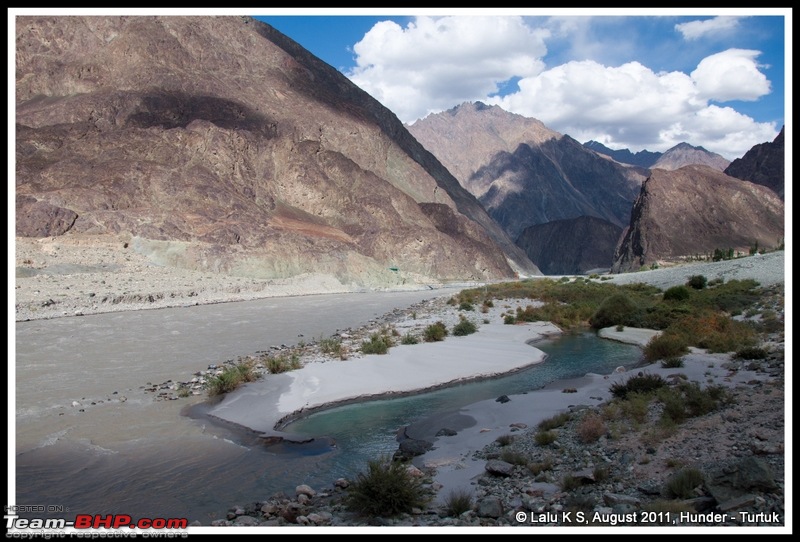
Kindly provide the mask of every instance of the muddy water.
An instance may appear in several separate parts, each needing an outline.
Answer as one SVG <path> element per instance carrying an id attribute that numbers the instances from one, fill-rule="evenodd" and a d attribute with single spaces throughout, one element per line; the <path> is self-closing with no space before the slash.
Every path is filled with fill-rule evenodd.
<path id="1" fill-rule="evenodd" d="M 15 358 L 16 425 L 9 438 L 15 440 L 15 473 L 10 482 L 11 504 L 52 507 L 66 512 L 52 516 L 70 518 L 76 514 L 115 513 L 141 517 L 179 517 L 207 524 L 230 505 L 272 495 L 275 489 L 290 491 L 315 468 L 316 456 L 324 451 L 316 447 L 270 449 L 254 446 L 253 436 L 183 415 L 200 397 L 160 402 L 143 389 L 149 382 L 182 381 L 209 365 L 281 344 L 292 344 L 363 324 L 396 308 L 456 291 L 452 290 L 341 294 L 282 298 L 181 308 L 115 313 L 16 323 L 11 360 Z"/>

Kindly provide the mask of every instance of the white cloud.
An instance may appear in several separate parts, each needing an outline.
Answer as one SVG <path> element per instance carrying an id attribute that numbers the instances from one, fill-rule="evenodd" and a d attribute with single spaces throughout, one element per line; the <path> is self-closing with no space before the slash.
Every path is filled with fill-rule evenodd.
<path id="1" fill-rule="evenodd" d="M 742 155 L 754 145 L 773 139 L 778 129 L 771 123 L 758 123 L 732 109 L 709 105 L 708 100 L 755 99 L 769 91 L 769 83 L 753 61 L 758 52 L 732 49 L 703 59 L 696 70 L 689 75 L 679 72 L 654 72 L 636 61 L 610 68 L 594 61 L 570 62 L 519 81 L 520 92 L 484 100 L 512 112 L 539 119 L 551 128 L 581 141 L 597 140 L 613 148 L 628 148 L 632 150 L 664 151 L 681 142 L 698 145 L 731 159 Z"/>
<path id="2" fill-rule="evenodd" d="M 711 35 L 728 32 L 735 29 L 739 26 L 739 21 L 740 17 L 724 16 L 719 16 L 711 19 L 703 20 L 698 20 L 675 25 L 675 30 L 681 33 L 686 40 L 696 40 Z"/>
<path id="3" fill-rule="evenodd" d="M 761 52 L 734 48 L 702 58 L 693 72 L 656 72 L 637 61 L 611 67 L 592 60 L 572 61 L 546 69 L 542 60 L 547 52 L 546 42 L 589 23 L 585 18 L 546 21 L 548 29 L 531 29 L 518 17 L 457 16 L 439 18 L 419 17 L 404 28 L 390 20 L 375 25 L 354 48 L 358 64 L 347 76 L 390 109 L 404 122 L 410 123 L 431 113 L 446 110 L 466 101 L 479 101 L 500 106 L 508 111 L 538 119 L 552 129 L 583 142 L 593 139 L 612 147 L 663 152 L 681 141 L 700 146 L 731 159 L 741 156 L 754 145 L 772 140 L 780 127 L 772 123 L 761 123 L 728 107 L 712 105 L 733 100 L 753 100 L 770 93 L 770 83 L 755 60 Z M 497 85 L 514 77 L 519 79 L 519 91 L 500 97 Z M 725 24 L 725 18 L 716 18 L 703 27 L 706 31 Z M 691 34 L 691 27 L 682 27 Z"/>
<path id="4" fill-rule="evenodd" d="M 357 56 L 357 66 L 347 74 L 350 79 L 388 107 L 403 121 L 410 122 L 428 114 L 450 108 L 462 102 L 479 99 L 497 92 L 499 84 L 513 77 L 530 77 L 542 71 L 544 65 L 541 59 L 546 53 L 544 41 L 549 31 L 531 29 L 525 25 L 521 17 L 494 17 L 461 16 L 437 18 L 418 17 L 405 28 L 391 21 L 386 21 L 376 24 L 353 49 Z"/>
<path id="5" fill-rule="evenodd" d="M 770 92 L 770 84 L 765 75 L 759 71 L 755 58 L 759 55 L 760 51 L 737 49 L 731 49 L 706 57 L 698 65 L 691 75 L 697 86 L 699 95 L 707 99 L 718 101 L 738 100 L 753 101 Z"/>

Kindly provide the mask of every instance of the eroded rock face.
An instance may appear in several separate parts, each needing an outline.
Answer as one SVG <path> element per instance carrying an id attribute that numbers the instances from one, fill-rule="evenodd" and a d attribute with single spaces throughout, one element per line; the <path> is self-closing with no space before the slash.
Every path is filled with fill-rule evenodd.
<path id="1" fill-rule="evenodd" d="M 782 200 L 785 196 L 785 158 L 784 127 L 774 141 L 756 145 L 747 152 L 742 158 L 734 160 L 724 171 L 727 175 L 765 186 L 778 194 Z"/>
<path id="2" fill-rule="evenodd" d="M 759 185 L 733 178 L 709 167 L 692 165 L 672 171 L 655 169 L 643 186 L 632 212 L 630 226 L 615 255 L 612 272 L 633 271 L 662 259 L 674 259 L 690 256 L 711 254 L 717 249 L 726 250 L 730 248 L 747 254 L 756 242 L 761 248 L 775 248 L 781 243 L 784 235 L 784 204 L 771 190 Z"/>
<path id="3" fill-rule="evenodd" d="M 539 268 L 546 275 L 584 274 L 591 271 L 609 269 L 613 262 L 614 253 L 623 231 L 621 227 L 596 217 L 583 216 L 578 218 L 554 221 L 526 228 L 519 237 L 516 242 Z"/>
<path id="4" fill-rule="evenodd" d="M 96 17 L 17 17 L 16 74 L 18 234 L 28 236 L 117 234 L 170 244 L 168 265 L 262 277 L 284 277 L 322 270 L 345 281 L 378 283 L 395 266 L 411 280 L 507 278 L 516 271 L 539 272 L 451 174 L 407 132 L 397 117 L 331 67 L 266 24 L 244 17 Z M 450 208 L 447 228 L 426 208 L 429 203 Z"/>

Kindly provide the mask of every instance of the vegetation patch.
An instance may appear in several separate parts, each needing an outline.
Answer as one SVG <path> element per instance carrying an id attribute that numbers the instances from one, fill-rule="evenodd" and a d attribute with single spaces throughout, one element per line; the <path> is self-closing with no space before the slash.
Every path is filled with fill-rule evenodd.
<path id="1" fill-rule="evenodd" d="M 425 328 L 423 335 L 425 342 L 432 342 L 443 341 L 448 334 L 448 331 L 445 325 L 442 321 L 438 321 L 435 323 L 431 324 Z"/>
<path id="2" fill-rule="evenodd" d="M 422 508 L 431 499 L 421 480 L 411 475 L 408 471 L 405 463 L 383 457 L 368 462 L 366 471 L 359 473 L 354 481 L 350 485 L 344 501 L 345 507 L 350 511 L 365 517 L 393 517 L 405 513 L 411 513 L 414 508 Z"/>

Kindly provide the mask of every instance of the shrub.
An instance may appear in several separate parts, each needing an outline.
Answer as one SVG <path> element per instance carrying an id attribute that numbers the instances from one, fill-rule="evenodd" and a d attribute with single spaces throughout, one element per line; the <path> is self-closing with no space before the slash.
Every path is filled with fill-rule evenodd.
<path id="1" fill-rule="evenodd" d="M 702 275 L 694 275 L 689 278 L 686 285 L 694 289 L 700 290 L 706 288 L 708 281 L 706 277 Z"/>
<path id="2" fill-rule="evenodd" d="M 616 293 L 603 300 L 599 307 L 590 318 L 589 322 L 592 328 L 597 329 L 608 327 L 619 324 L 628 324 L 639 310 L 635 303 L 626 295 L 621 293 Z"/>
<path id="3" fill-rule="evenodd" d="M 529 459 L 526 455 L 521 452 L 513 450 L 506 448 L 500 454 L 500 458 L 501 460 L 513 465 L 519 465 L 523 466 L 529 464 Z"/>
<path id="4" fill-rule="evenodd" d="M 562 426 L 568 422 L 571 418 L 571 414 L 568 412 L 562 412 L 540 422 L 537 426 L 538 429 L 544 431 L 548 431 Z"/>
<path id="5" fill-rule="evenodd" d="M 369 461 L 366 472 L 359 473 L 354 482 L 350 484 L 344 503 L 347 509 L 362 516 L 371 517 L 392 517 L 404 513 L 410 513 L 413 508 L 421 508 L 427 503 L 429 499 L 421 480 L 411 475 L 403 462 L 392 461 L 388 458 L 384 457 L 380 459 Z"/>
<path id="6" fill-rule="evenodd" d="M 768 352 L 764 348 L 758 347 L 745 347 L 740 349 L 736 352 L 734 357 L 738 359 L 752 360 L 759 359 L 766 359 L 768 356 Z"/>
<path id="7" fill-rule="evenodd" d="M 447 329 L 444 323 L 438 320 L 437 322 L 426 327 L 423 334 L 425 342 L 430 342 L 443 341 L 448 333 Z"/>
<path id="8" fill-rule="evenodd" d="M 578 425 L 576 430 L 579 440 L 585 443 L 590 443 L 596 441 L 608 431 L 602 418 L 598 414 L 591 412 L 584 416 Z"/>
<path id="9" fill-rule="evenodd" d="M 460 489 L 458 490 L 451 490 L 445 498 L 444 504 L 447 515 L 457 517 L 473 508 L 473 498 L 471 492 L 467 489 Z"/>
<path id="10" fill-rule="evenodd" d="M 669 288 L 664 292 L 663 297 L 664 301 L 687 301 L 690 297 L 690 291 L 684 286 L 674 286 Z"/>
<path id="11" fill-rule="evenodd" d="M 460 310 L 467 311 L 474 311 L 474 306 L 470 303 L 465 301 L 460 303 L 459 308 Z"/>
<path id="12" fill-rule="evenodd" d="M 506 446 L 512 443 L 514 439 L 514 436 L 509 434 L 505 434 L 500 436 L 499 436 L 494 440 L 501 446 Z"/>
<path id="13" fill-rule="evenodd" d="M 625 399 L 630 394 L 634 393 L 645 394 L 656 390 L 667 385 L 667 382 L 659 374 L 641 373 L 630 378 L 624 383 L 614 383 L 610 388 L 611 393 L 616 397 Z"/>
<path id="14" fill-rule="evenodd" d="M 676 333 L 666 332 L 652 338 L 645 346 L 643 350 L 643 355 L 645 360 L 651 363 L 659 359 L 666 359 L 680 357 L 688 353 L 688 346 L 687 339 L 682 335 Z"/>
<path id="15" fill-rule="evenodd" d="M 299 358 L 295 353 L 291 356 L 284 355 L 267 358 L 265 362 L 268 370 L 271 374 L 277 374 L 286 372 L 300 368 L 301 366 Z"/>
<path id="16" fill-rule="evenodd" d="M 320 340 L 320 348 L 323 353 L 328 354 L 332 354 L 338 356 L 340 355 L 342 346 L 341 339 L 332 337 L 330 338 L 324 338 Z"/>
<path id="17" fill-rule="evenodd" d="M 664 493 L 666 497 L 673 499 L 687 499 L 696 496 L 694 492 L 695 488 L 704 484 L 704 476 L 700 470 L 693 468 L 686 468 L 671 476 L 667 481 L 664 488 Z"/>
<path id="18" fill-rule="evenodd" d="M 574 490 L 578 488 L 582 485 L 581 479 L 568 474 L 563 477 L 561 481 L 561 490 L 565 492 Z"/>
<path id="19" fill-rule="evenodd" d="M 530 463 L 528 467 L 532 474 L 535 476 L 545 471 L 552 470 L 554 465 L 553 459 L 551 457 L 547 457 L 542 460 L 543 461 Z"/>
<path id="20" fill-rule="evenodd" d="M 506 314 L 504 318 L 504 324 L 508 325 L 512 325 L 516 323 L 516 319 L 513 315 L 509 314 Z"/>
<path id="21" fill-rule="evenodd" d="M 477 328 L 475 324 L 469 320 L 465 318 L 461 318 L 458 324 L 453 327 L 453 336 L 465 336 L 476 332 Z"/>
<path id="22" fill-rule="evenodd" d="M 362 354 L 377 354 L 381 355 L 387 353 L 390 346 L 390 341 L 388 338 L 377 333 L 373 333 L 368 341 L 363 341 L 361 347 Z"/>
<path id="23" fill-rule="evenodd" d="M 642 393 L 631 393 L 626 396 L 625 400 L 620 402 L 620 407 L 624 417 L 637 423 L 644 423 L 647 419 L 650 403 L 653 398 L 649 395 Z"/>
<path id="24" fill-rule="evenodd" d="M 244 383 L 256 380 L 258 377 L 255 371 L 255 366 L 253 360 L 250 360 L 232 365 L 226 365 L 219 374 L 212 377 L 208 380 L 206 385 L 209 395 L 214 396 L 224 394 L 234 390 Z"/>
<path id="25" fill-rule="evenodd" d="M 670 358 L 662 359 L 661 364 L 662 368 L 680 368 L 684 367 L 684 363 L 682 358 L 678 357 L 668 357 Z"/>
<path id="26" fill-rule="evenodd" d="M 557 437 L 557 433 L 554 431 L 540 431 L 536 433 L 534 438 L 536 443 L 541 446 L 545 446 L 550 444 L 556 441 Z"/>
<path id="27" fill-rule="evenodd" d="M 409 332 L 408 332 L 402 337 L 401 342 L 401 344 L 406 345 L 411 345 L 418 344 L 418 339 L 414 335 Z"/>

